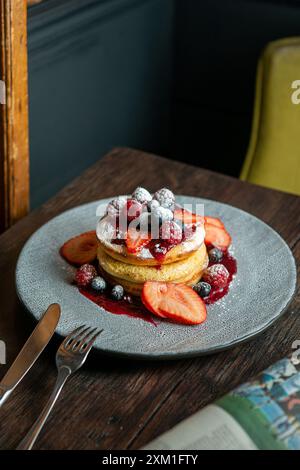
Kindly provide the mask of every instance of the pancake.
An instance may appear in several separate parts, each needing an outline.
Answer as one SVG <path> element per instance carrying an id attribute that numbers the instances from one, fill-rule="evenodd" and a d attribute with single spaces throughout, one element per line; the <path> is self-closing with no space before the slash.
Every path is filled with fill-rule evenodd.
<path id="1" fill-rule="evenodd" d="M 109 283 L 113 285 L 117 284 L 122 285 L 125 291 L 130 294 L 136 296 L 140 296 L 143 288 L 144 283 L 137 283 L 126 280 L 124 280 L 111 276 L 105 272 L 100 268 L 102 275 Z M 175 283 L 183 283 L 192 286 L 196 284 L 201 278 L 203 273 L 203 269 L 192 276 L 193 277 L 179 279 L 172 281 Z"/>
<path id="2" fill-rule="evenodd" d="M 169 264 L 185 259 L 198 250 L 203 245 L 205 234 L 203 225 L 199 224 L 191 237 L 175 246 L 166 254 L 162 263 L 154 258 L 153 256 L 147 248 L 143 248 L 140 253 L 136 254 L 128 253 L 126 246 L 117 244 L 112 242 L 114 230 L 110 222 L 108 217 L 104 217 L 98 224 L 97 229 L 97 236 L 100 246 L 105 253 L 111 257 L 123 263 L 141 266 L 153 266 Z"/>
<path id="3" fill-rule="evenodd" d="M 207 267 L 208 262 L 208 258 L 205 244 L 203 243 L 199 249 L 184 259 L 173 263 L 165 264 L 161 265 L 159 269 L 154 266 L 143 266 L 124 263 L 110 256 L 99 245 L 97 255 L 100 267 L 106 273 L 114 278 L 135 283 L 143 283 L 150 280 L 154 281 L 169 282 L 179 281 L 180 283 L 184 279 L 190 279 L 197 273 L 198 273 Z"/>

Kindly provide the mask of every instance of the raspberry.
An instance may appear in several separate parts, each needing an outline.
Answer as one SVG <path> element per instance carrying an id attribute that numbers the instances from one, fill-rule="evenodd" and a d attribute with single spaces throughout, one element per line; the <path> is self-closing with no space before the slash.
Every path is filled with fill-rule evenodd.
<path id="1" fill-rule="evenodd" d="M 155 209 L 159 207 L 160 205 L 158 201 L 154 199 L 152 199 L 152 200 L 148 202 L 147 207 L 149 212 L 150 212 Z"/>
<path id="2" fill-rule="evenodd" d="M 160 231 L 160 238 L 164 240 L 165 240 L 171 244 L 178 244 L 182 239 L 182 230 L 181 228 L 176 222 L 172 221 L 167 221 L 162 224 Z"/>
<path id="3" fill-rule="evenodd" d="M 127 218 L 128 222 L 130 222 L 140 216 L 143 210 L 143 208 L 141 204 L 137 201 L 133 199 L 128 199 L 125 208 L 127 211 Z"/>
<path id="4" fill-rule="evenodd" d="M 162 207 L 173 210 L 175 201 L 175 197 L 173 193 L 169 189 L 165 188 L 163 188 L 159 190 L 154 194 L 153 199 L 157 200 Z"/>
<path id="5" fill-rule="evenodd" d="M 137 188 L 136 188 L 132 195 L 132 198 L 142 204 L 146 203 L 152 200 L 152 196 L 151 195 L 145 188 L 139 187 Z"/>
<path id="6" fill-rule="evenodd" d="M 127 201 L 126 197 L 122 196 L 119 197 L 111 201 L 110 202 L 107 207 L 107 214 L 109 214 L 111 216 L 118 216 L 123 207 L 125 206 Z"/>
<path id="7" fill-rule="evenodd" d="M 97 272 L 94 266 L 93 266 L 89 264 L 84 264 L 76 271 L 75 280 L 78 286 L 83 287 L 84 287 L 88 286 L 91 282 L 93 278 L 97 276 Z"/>
<path id="8" fill-rule="evenodd" d="M 213 266 L 209 267 L 205 270 L 203 275 L 202 280 L 210 284 L 212 287 L 220 289 L 225 287 L 227 284 L 229 276 L 229 273 L 225 266 L 221 264 L 214 264 Z"/>
<path id="9" fill-rule="evenodd" d="M 173 215 L 172 211 L 168 209 L 161 206 L 157 207 L 155 207 L 152 211 L 152 215 L 154 220 L 160 224 L 166 221 L 169 221 L 173 219 Z"/>

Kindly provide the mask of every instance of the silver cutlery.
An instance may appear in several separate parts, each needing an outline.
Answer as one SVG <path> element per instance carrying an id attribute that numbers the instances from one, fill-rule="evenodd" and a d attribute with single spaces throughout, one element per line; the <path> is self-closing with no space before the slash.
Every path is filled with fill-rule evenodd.
<path id="1" fill-rule="evenodd" d="M 30 369 L 36 361 L 52 337 L 59 321 L 61 309 L 59 304 L 51 304 L 39 321 L 37 325 L 8 371 L 1 381 L 0 384 L 0 408 L 11 393 Z"/>
<path id="2" fill-rule="evenodd" d="M 34 424 L 17 448 L 17 450 L 31 450 L 53 408 L 67 379 L 83 365 L 96 339 L 103 331 L 96 328 L 91 328 L 84 325 L 75 330 L 65 338 L 58 350 L 56 356 L 56 364 L 58 372 L 56 383 L 53 391 L 47 404 Z"/>

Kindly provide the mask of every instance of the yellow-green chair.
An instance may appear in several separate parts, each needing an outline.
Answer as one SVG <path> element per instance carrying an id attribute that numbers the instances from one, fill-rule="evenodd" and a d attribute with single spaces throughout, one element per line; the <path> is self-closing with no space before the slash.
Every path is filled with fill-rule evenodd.
<path id="1" fill-rule="evenodd" d="M 300 83 L 300 38 L 287 38 L 269 43 L 262 55 L 258 65 L 254 113 L 251 138 L 248 150 L 240 178 L 254 183 L 300 195 L 300 91 L 299 87 Z"/>

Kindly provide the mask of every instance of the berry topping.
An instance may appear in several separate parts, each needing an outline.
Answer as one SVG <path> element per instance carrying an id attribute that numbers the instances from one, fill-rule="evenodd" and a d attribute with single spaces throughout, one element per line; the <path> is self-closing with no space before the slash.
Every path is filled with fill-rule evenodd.
<path id="1" fill-rule="evenodd" d="M 144 212 L 140 215 L 139 220 L 139 227 L 141 231 L 146 232 L 148 231 L 148 228 L 151 223 L 151 214 L 148 212 Z"/>
<path id="2" fill-rule="evenodd" d="M 148 207 L 148 211 L 150 212 L 156 208 L 160 205 L 158 201 L 154 199 L 152 199 L 152 200 L 148 202 L 147 207 Z"/>
<path id="3" fill-rule="evenodd" d="M 218 248 L 223 251 L 227 250 L 231 243 L 231 238 L 229 234 L 226 230 L 216 226 L 209 224 L 205 224 L 205 244 L 209 246 L 212 246 Z"/>
<path id="4" fill-rule="evenodd" d="M 148 235 L 148 232 L 140 231 L 134 228 L 129 228 L 127 235 L 126 242 L 127 249 L 129 253 L 139 253 L 143 247 L 147 245 L 151 239 L 150 235 Z"/>
<path id="5" fill-rule="evenodd" d="M 206 216 L 204 219 L 206 224 L 210 224 L 218 227 L 221 228 L 225 229 L 225 227 L 222 221 L 218 218 L 210 217 L 211 216 Z"/>
<path id="6" fill-rule="evenodd" d="M 159 242 L 153 244 L 152 245 L 151 243 L 149 248 L 150 252 L 155 259 L 160 262 L 162 262 L 168 252 L 169 247 Z"/>
<path id="7" fill-rule="evenodd" d="M 209 261 L 212 263 L 220 263 L 220 260 L 221 262 L 223 257 L 223 253 L 220 249 L 216 248 L 212 248 L 209 252 Z"/>
<path id="8" fill-rule="evenodd" d="M 182 208 L 176 208 L 174 212 L 174 219 L 182 221 L 182 223 L 187 225 L 192 224 L 203 222 L 203 218 L 201 215 L 193 213 L 189 211 Z"/>
<path id="9" fill-rule="evenodd" d="M 91 263 L 96 257 L 98 243 L 95 230 L 94 231 L 86 232 L 71 239 L 64 243 L 60 250 L 61 256 L 66 259 L 66 261 L 73 265 L 80 266 L 86 263 Z"/>
<path id="10" fill-rule="evenodd" d="M 106 287 L 106 282 L 102 277 L 98 276 L 97 276 L 93 278 L 91 282 L 91 287 L 96 291 L 100 293 L 104 292 L 107 286 Z"/>
<path id="11" fill-rule="evenodd" d="M 93 278 L 97 276 L 97 272 L 94 266 L 93 266 L 89 264 L 84 264 L 76 271 L 75 280 L 78 286 L 83 287 L 85 287 L 89 285 L 93 279 Z"/>
<path id="12" fill-rule="evenodd" d="M 182 228 L 174 221 L 164 221 L 160 229 L 160 238 L 166 241 L 171 244 L 175 245 L 181 242 L 183 234 L 182 232 Z"/>
<path id="13" fill-rule="evenodd" d="M 113 300 L 115 300 L 119 301 L 123 299 L 124 295 L 124 288 L 120 285 L 116 285 L 112 288 L 111 292 L 111 296 Z"/>
<path id="14" fill-rule="evenodd" d="M 151 195 L 145 188 L 139 187 L 137 188 L 136 188 L 132 195 L 132 198 L 142 204 L 146 203 L 152 200 L 152 196 Z"/>
<path id="15" fill-rule="evenodd" d="M 207 297 L 210 293 L 211 289 L 211 285 L 206 282 L 198 282 L 197 284 L 193 286 L 193 290 L 201 297 L 203 298 Z"/>
<path id="16" fill-rule="evenodd" d="M 206 320 L 206 307 L 203 301 L 192 288 L 184 284 L 180 284 L 148 281 L 144 284 L 142 294 L 142 300 L 146 308 L 156 315 L 162 318 L 167 318 L 176 322 L 186 324 L 199 324 Z"/>
<path id="17" fill-rule="evenodd" d="M 157 207 L 152 210 L 152 214 L 154 221 L 160 224 L 161 224 L 166 221 L 169 221 L 173 219 L 173 212 L 170 210 L 161 206 L 160 206 L 158 207 Z"/>
<path id="18" fill-rule="evenodd" d="M 153 199 L 157 200 L 162 207 L 173 210 L 175 202 L 175 198 L 174 194 L 170 190 L 166 188 L 163 188 L 159 190 L 154 194 Z"/>
<path id="19" fill-rule="evenodd" d="M 119 197 L 111 201 L 108 205 L 106 211 L 107 209 L 107 214 L 108 214 L 113 217 L 116 216 L 118 216 L 120 212 L 124 207 L 126 205 L 127 199 L 126 197 L 122 196 Z"/>
<path id="20" fill-rule="evenodd" d="M 204 271 L 202 279 L 213 287 L 219 289 L 224 288 L 227 284 L 229 276 L 229 272 L 223 264 L 213 264 L 215 265 L 209 267 Z"/>
<path id="21" fill-rule="evenodd" d="M 143 210 L 143 208 L 141 204 L 137 201 L 133 199 L 128 199 L 126 204 L 127 218 L 128 222 L 130 222 L 140 216 Z"/>

